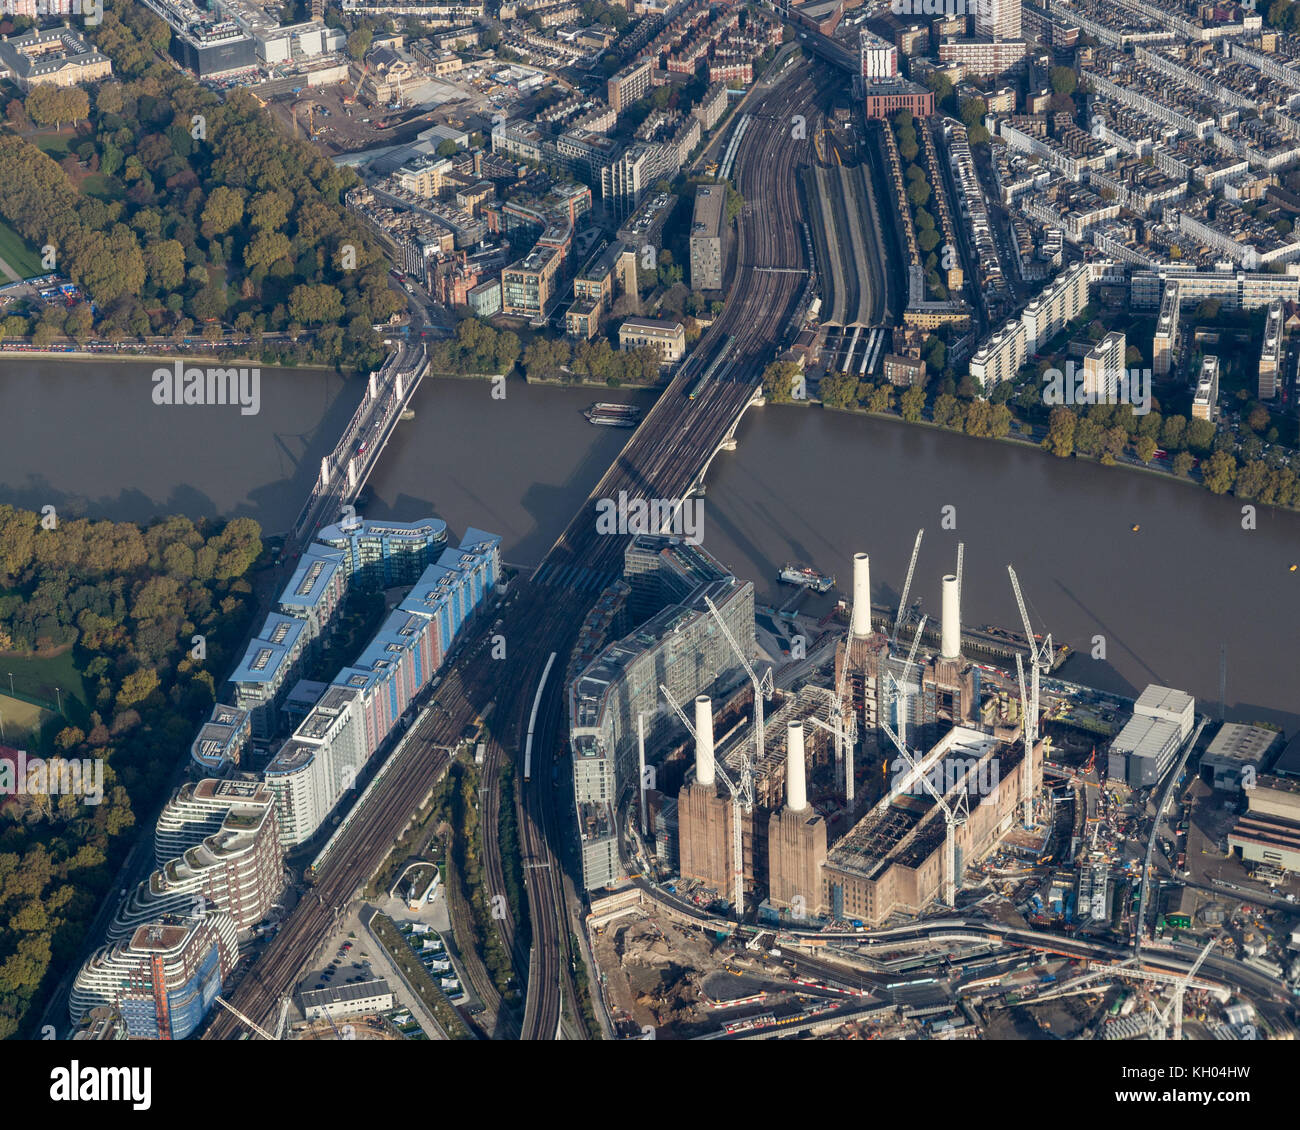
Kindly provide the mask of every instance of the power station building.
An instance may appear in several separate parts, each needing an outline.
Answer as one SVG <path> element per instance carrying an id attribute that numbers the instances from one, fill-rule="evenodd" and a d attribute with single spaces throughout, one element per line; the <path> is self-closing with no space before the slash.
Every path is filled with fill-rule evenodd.
<path id="1" fill-rule="evenodd" d="M 754 694 L 744 687 L 715 716 L 713 700 L 701 693 L 694 701 L 695 762 L 677 797 L 677 835 L 681 878 L 698 880 L 734 902 L 737 889 L 767 888 L 769 905 L 797 919 L 825 914 L 879 924 L 896 912 L 916 913 L 938 897 L 948 899 L 960 886 L 966 863 L 984 854 L 1016 825 L 1029 781 L 1041 780 L 1042 742 L 1027 763 L 1020 727 L 979 728 L 978 671 L 961 656 L 959 584 L 957 576 L 944 577 L 940 653 L 907 662 L 892 655 L 889 637 L 871 628 L 869 558 L 856 554 L 850 629 L 835 654 L 836 690 L 809 685 L 781 697 L 765 712 L 762 754 L 749 716 Z M 887 783 L 880 800 L 854 823 L 853 746 L 844 737 L 851 712 L 870 731 L 887 724 L 914 755 L 895 755 L 892 742 L 885 743 Z M 753 787 L 748 812 L 719 777 L 724 773 L 734 785 L 748 777 Z"/>
<path id="2" fill-rule="evenodd" d="M 965 819 L 953 827 L 953 884 L 959 889 L 966 863 L 981 856 L 1014 826 L 1019 809 L 1025 748 L 1014 729 L 992 735 L 966 727 L 954 727 L 912 769 L 899 757 L 890 790 L 833 848 L 822 871 L 821 903 L 817 911 L 841 919 L 859 919 L 874 927 L 899 912 L 916 914 L 943 892 L 948 816 L 920 778 L 923 774 L 951 811 L 965 813 Z M 1041 763 L 1042 743 L 1033 751 L 1036 762 Z"/>
<path id="3" fill-rule="evenodd" d="M 962 658 L 960 651 L 961 634 L 959 580 L 954 574 L 943 577 L 943 610 L 940 654 L 923 658 L 911 664 L 891 652 L 888 637 L 872 628 L 870 617 L 870 565 L 868 554 L 856 554 L 854 560 L 854 584 L 852 618 L 847 636 L 837 647 L 835 670 L 836 686 L 845 686 L 845 697 L 864 728 L 875 729 L 884 718 L 899 732 L 916 734 L 918 740 L 937 740 L 941 725 L 974 724 L 979 715 L 979 670 Z"/>
<path id="4" fill-rule="evenodd" d="M 638 781 L 638 718 L 643 720 L 646 750 L 654 749 L 677 735 L 679 727 L 659 687 L 664 686 L 678 703 L 688 704 L 702 691 L 724 692 L 735 687 L 745 675 L 742 666 L 705 602 L 710 599 L 747 659 L 755 649 L 753 586 L 734 577 L 703 549 L 671 536 L 644 535 L 633 538 L 624 554 L 624 579 L 628 586 L 626 615 L 638 627 L 601 650 L 567 687 L 575 801 L 581 845 L 584 887 L 594 891 L 625 877 L 618 853 L 615 813 L 620 794 Z"/>

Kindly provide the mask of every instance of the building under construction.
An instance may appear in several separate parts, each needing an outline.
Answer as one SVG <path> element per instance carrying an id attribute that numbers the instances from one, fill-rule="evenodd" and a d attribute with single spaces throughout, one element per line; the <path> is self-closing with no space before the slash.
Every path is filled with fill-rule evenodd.
<path id="1" fill-rule="evenodd" d="M 849 630 L 836 652 L 834 689 L 808 686 L 771 704 L 749 687 L 739 692 L 755 716 L 729 701 L 720 714 L 727 728 L 715 742 L 713 702 L 702 694 L 694 702 L 695 764 L 676 800 L 681 875 L 713 887 L 733 901 L 756 888 L 767 890 L 770 904 L 797 917 L 828 914 L 878 924 L 897 912 L 917 913 L 935 899 L 952 904 L 967 861 L 981 856 L 1011 829 L 1041 773 L 1042 747 L 1037 745 L 1028 778 L 1020 727 L 976 728 L 980 712 L 978 671 L 961 656 L 959 576 L 945 577 L 940 653 L 936 655 L 892 655 L 893 641 L 870 625 L 870 576 L 868 555 L 858 554 L 854 563 L 854 600 Z M 854 824 L 854 735 L 858 721 L 885 751 L 883 796 Z M 902 755 L 898 747 L 929 751 Z"/>
<path id="2" fill-rule="evenodd" d="M 957 575 L 944 576 L 940 654 L 922 656 L 911 662 L 897 654 L 888 636 L 871 628 L 870 565 L 868 554 L 856 554 L 854 559 L 853 602 L 850 629 L 836 651 L 835 682 L 844 689 L 845 707 L 853 709 L 861 726 L 868 732 L 875 730 L 883 718 L 899 731 L 913 734 L 917 743 L 930 744 L 949 726 L 976 723 L 979 715 L 979 670 L 961 657 L 960 580 Z"/>
<path id="3" fill-rule="evenodd" d="M 695 772 L 679 792 L 677 811 L 681 875 L 702 881 L 734 899 L 736 870 L 733 823 L 739 820 L 741 869 L 744 889 L 768 887 L 774 901 L 787 891 L 791 895 L 804 891 L 805 902 L 813 903 L 800 881 L 792 891 L 787 876 L 817 865 L 806 861 L 820 843 L 820 858 L 825 858 L 827 815 L 842 810 L 836 793 L 840 787 L 833 738 L 833 709 L 824 690 L 808 686 L 795 695 L 787 695 L 764 721 L 763 751 L 757 749 L 757 730 L 748 718 L 732 726 L 714 746 L 712 701 L 705 696 L 695 698 Z M 792 845 L 806 841 L 809 848 L 791 857 Z M 786 811 L 792 814 L 784 825 L 779 818 Z"/>
<path id="4" fill-rule="evenodd" d="M 907 765 L 901 757 L 895 763 L 895 778 L 888 793 L 832 849 L 823 868 L 820 911 L 839 919 L 853 918 L 877 926 L 896 913 L 918 913 L 936 898 L 948 906 L 961 885 L 966 862 L 981 857 L 1015 826 L 1024 787 L 1024 745 L 1017 729 L 988 733 L 965 727 L 954 727 L 915 765 Z M 1042 743 L 1035 750 L 1036 764 L 1041 765 Z"/>
<path id="5" fill-rule="evenodd" d="M 574 790 L 585 888 L 599 889 L 626 877 L 619 855 L 615 819 L 619 799 L 637 780 L 641 731 L 648 748 L 660 747 L 677 728 L 660 689 L 685 702 L 703 690 L 731 691 L 745 674 L 728 637 L 749 655 L 755 650 L 752 584 L 737 579 L 701 548 L 672 537 L 645 535 L 634 538 L 625 553 L 626 614 L 607 619 L 610 630 L 626 622 L 636 625 L 627 635 L 606 644 L 570 681 L 567 690 Z"/>

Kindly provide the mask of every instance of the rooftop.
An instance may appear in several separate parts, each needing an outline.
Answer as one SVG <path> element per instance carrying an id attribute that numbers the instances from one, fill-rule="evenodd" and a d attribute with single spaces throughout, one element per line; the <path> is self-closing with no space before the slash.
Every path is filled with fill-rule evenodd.
<path id="1" fill-rule="evenodd" d="M 390 989 L 386 979 L 372 979 L 352 984 L 341 984 L 320 989 L 303 991 L 301 997 L 304 1008 L 320 1007 L 361 1000 L 388 994 Z"/>

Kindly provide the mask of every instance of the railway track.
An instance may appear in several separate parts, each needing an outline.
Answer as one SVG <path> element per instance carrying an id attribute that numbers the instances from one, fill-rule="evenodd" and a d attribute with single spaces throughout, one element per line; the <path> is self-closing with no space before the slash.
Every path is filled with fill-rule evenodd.
<path id="1" fill-rule="evenodd" d="M 513 749 L 517 758 L 533 696 L 550 651 L 560 659 L 541 700 L 535 733 L 533 779 L 521 782 L 518 815 L 520 837 L 533 938 L 521 1039 L 554 1039 L 560 1030 L 564 992 L 568 993 L 576 1026 L 583 1027 L 572 972 L 579 957 L 569 947 L 573 926 L 564 884 L 564 860 L 556 847 L 573 839 L 546 783 L 550 760 L 562 739 L 564 670 L 578 630 L 595 596 L 519 577 L 504 619 L 510 660 L 493 662 L 485 649 L 486 627 L 477 624 L 478 647 L 466 638 L 464 654 L 444 679 L 435 698 L 442 708 L 425 710 L 379 786 L 372 792 L 288 920 L 228 999 L 238 1010 L 264 1026 L 284 996 L 291 993 L 302 966 L 364 880 L 376 870 L 423 797 L 450 762 L 445 749 L 455 744 L 467 723 L 495 702 L 483 826 L 488 881 L 505 893 L 497 831 L 500 811 L 496 771 Z M 803 275 L 756 270 L 760 267 L 807 267 L 800 233 L 796 169 L 811 158 L 811 142 L 792 136 L 791 118 L 813 99 L 827 97 L 833 85 L 823 73 L 815 84 L 807 71 L 768 92 L 736 165 L 737 184 L 748 204 L 738 223 L 737 269 L 724 310 L 686 365 L 661 396 L 544 559 L 553 577 L 569 564 L 618 571 L 627 538 L 600 536 L 595 525 L 595 501 L 627 490 L 629 498 L 681 498 L 753 397 L 763 369 L 798 301 Z M 690 384 L 728 343 L 734 338 L 732 364 L 693 402 L 685 396 Z M 210 1025 L 203 1038 L 230 1039 L 240 1024 L 224 1011 Z M 499 921 L 502 937 L 520 965 L 515 924 L 508 917 Z"/>

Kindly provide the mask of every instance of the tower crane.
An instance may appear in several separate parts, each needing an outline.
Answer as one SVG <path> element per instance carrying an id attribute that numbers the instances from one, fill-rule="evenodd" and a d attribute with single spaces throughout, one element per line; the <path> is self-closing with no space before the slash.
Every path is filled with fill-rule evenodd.
<path id="1" fill-rule="evenodd" d="M 835 742 L 835 755 L 837 770 L 842 764 L 845 778 L 845 801 L 851 805 L 854 799 L 854 783 L 853 756 L 858 734 L 856 711 L 850 708 L 847 712 L 848 717 L 846 722 L 844 695 L 849 665 L 847 653 L 848 641 L 846 636 L 845 647 L 845 657 L 835 689 L 816 687 L 812 688 L 826 695 L 831 705 L 833 724 L 828 724 L 813 716 L 807 720 L 831 733 Z"/>
<path id="2" fill-rule="evenodd" d="M 955 908 L 956 888 L 956 829 L 965 823 L 969 815 L 969 806 L 965 787 L 956 790 L 956 797 L 951 805 L 922 771 L 918 762 L 885 718 L 881 718 L 881 725 L 905 762 L 933 798 L 943 814 L 945 825 L 944 858 L 942 901 L 948 908 Z M 897 682 L 891 672 L 889 676 L 897 688 Z"/>
<path id="3" fill-rule="evenodd" d="M 705 603 L 717 623 L 722 634 L 736 655 L 753 685 L 754 699 L 755 762 L 762 764 L 764 753 L 764 718 L 763 699 L 770 699 L 774 692 L 771 666 L 766 668 L 761 680 L 755 673 L 748 659 L 729 630 L 722 616 L 710 598 L 705 596 Z M 747 758 L 741 776 L 748 776 L 753 769 Z"/>
<path id="4" fill-rule="evenodd" d="M 1186 990 L 1206 958 L 1219 939 L 1217 934 L 1210 937 L 1185 977 L 1173 986 L 1172 1001 L 1158 1017 L 1168 1033 L 1172 1027 L 1170 1038 L 1175 1041 L 1182 1041 L 1183 999 Z"/>
<path id="5" fill-rule="evenodd" d="M 290 998 L 286 996 L 281 999 L 281 1007 L 275 1031 L 276 1031 L 275 1039 L 279 1040 L 283 1040 L 290 1004 Z"/>
<path id="6" fill-rule="evenodd" d="M 1017 659 L 1024 716 L 1022 724 L 1025 747 L 1025 768 L 1022 778 L 1023 823 L 1027 827 L 1033 826 L 1033 804 L 1036 793 L 1033 766 L 1033 753 L 1038 737 L 1040 686 L 1041 675 L 1051 671 L 1055 658 L 1051 633 L 1047 633 L 1040 644 L 1036 641 L 1022 591 L 1014 568 L 1008 564 L 1008 572 L 1024 628 L 1031 667 L 1029 696 L 1025 696 L 1025 683 L 1019 654 Z"/>
<path id="7" fill-rule="evenodd" d="M 916 630 L 907 656 L 904 662 L 899 678 L 895 679 L 891 672 L 890 679 L 895 692 L 891 699 L 897 704 L 901 701 L 902 706 L 898 711 L 898 731 L 900 740 L 906 742 L 908 706 L 907 699 L 911 698 L 907 681 L 914 663 L 920 640 L 928 617 L 923 615 Z"/>
<path id="8" fill-rule="evenodd" d="M 753 813 L 753 793 L 752 778 L 747 766 L 742 772 L 740 783 L 735 782 L 722 766 L 721 759 L 714 755 L 714 772 L 724 783 L 731 795 L 732 811 L 733 893 L 738 923 L 743 921 L 744 887 L 743 851 L 741 831 L 741 812 Z M 683 709 L 664 685 L 660 684 L 660 691 L 695 741 L 699 742 L 696 730 Z"/>
<path id="9" fill-rule="evenodd" d="M 845 777 L 845 801 L 851 805 L 854 799 L 853 750 L 857 737 L 857 726 L 856 715 L 850 710 L 847 725 L 844 716 L 842 689 L 838 693 L 827 688 L 809 687 L 826 695 L 831 708 L 831 723 L 826 722 L 812 714 L 805 720 L 830 733 L 834 740 L 837 765 L 843 761 Z"/>
<path id="10" fill-rule="evenodd" d="M 896 643 L 901 624 L 907 613 L 907 603 L 924 531 L 924 528 L 918 530 L 914 544 L 890 639 L 890 647 L 891 653 Z"/>
<path id="11" fill-rule="evenodd" d="M 228 1011 L 252 1031 L 266 1040 L 272 1040 L 276 1038 L 250 1019 L 219 995 L 214 998 L 214 1002 Z"/>

